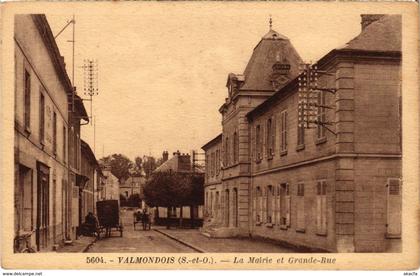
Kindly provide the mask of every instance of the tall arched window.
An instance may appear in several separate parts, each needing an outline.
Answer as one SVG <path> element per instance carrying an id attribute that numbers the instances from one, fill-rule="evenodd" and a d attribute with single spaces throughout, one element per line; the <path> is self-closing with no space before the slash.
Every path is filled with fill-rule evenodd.
<path id="1" fill-rule="evenodd" d="M 228 166 L 230 162 L 229 157 L 230 152 L 229 149 L 229 139 L 227 136 L 225 139 L 225 166 Z"/>
<path id="2" fill-rule="evenodd" d="M 239 141 L 237 132 L 234 132 L 233 141 L 233 162 L 236 164 L 239 160 L 238 161 L 239 153 Z"/>
<path id="3" fill-rule="evenodd" d="M 273 207 L 273 200 L 272 202 L 273 196 L 273 188 L 270 184 L 267 188 L 267 200 L 266 204 L 267 216 L 267 223 L 272 223 L 273 221 L 273 210 L 272 205 Z"/>
<path id="4" fill-rule="evenodd" d="M 262 222 L 262 215 L 261 217 L 262 211 L 261 205 L 262 203 L 262 192 L 260 187 L 258 187 L 256 188 L 255 197 L 255 220 L 258 225 Z"/>
<path id="5" fill-rule="evenodd" d="M 225 213 L 225 226 L 228 227 L 230 226 L 230 194 L 228 189 L 226 189 L 225 194 L 225 207 L 224 205 Z"/>
<path id="6" fill-rule="evenodd" d="M 238 227 L 238 220 L 239 222 L 238 213 L 238 192 L 237 188 L 234 188 L 233 191 L 233 225 L 234 227 Z"/>

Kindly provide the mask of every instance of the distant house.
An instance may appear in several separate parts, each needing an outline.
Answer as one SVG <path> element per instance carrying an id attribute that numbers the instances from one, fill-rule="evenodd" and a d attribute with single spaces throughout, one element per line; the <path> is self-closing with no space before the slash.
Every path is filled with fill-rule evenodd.
<path id="1" fill-rule="evenodd" d="M 120 193 L 119 188 L 119 181 L 117 177 L 111 172 L 111 168 L 109 165 L 105 165 L 104 167 L 103 165 L 102 171 L 104 178 L 104 183 L 101 194 L 102 194 L 102 200 L 107 200 L 114 199 L 119 200 Z"/>
<path id="2" fill-rule="evenodd" d="M 143 189 L 146 179 L 144 176 L 130 176 L 129 178 L 122 180 L 119 186 L 119 191 L 121 196 L 122 195 L 126 198 L 124 199 L 128 199 L 133 195 L 138 194 L 141 200 L 143 201 L 144 197 L 143 193 Z"/>

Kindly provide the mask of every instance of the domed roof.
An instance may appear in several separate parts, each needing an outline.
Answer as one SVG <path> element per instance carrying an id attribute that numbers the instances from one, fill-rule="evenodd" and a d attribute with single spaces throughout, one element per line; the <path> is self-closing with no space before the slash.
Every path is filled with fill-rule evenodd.
<path id="1" fill-rule="evenodd" d="M 261 40 L 254 49 L 253 53 L 245 69 L 244 74 L 245 79 L 241 90 L 253 90 L 274 91 L 271 77 L 273 70 L 273 65 L 280 60 L 281 61 L 286 61 L 290 66 L 289 73 L 285 76 L 290 80 L 297 76 L 299 72 L 299 64 L 303 63 L 301 58 L 287 37 L 271 29 L 267 34 L 263 36 Z"/>

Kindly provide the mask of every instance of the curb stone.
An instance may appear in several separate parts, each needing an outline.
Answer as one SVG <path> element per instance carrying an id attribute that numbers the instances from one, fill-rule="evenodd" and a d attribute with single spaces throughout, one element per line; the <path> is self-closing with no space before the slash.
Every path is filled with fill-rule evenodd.
<path id="1" fill-rule="evenodd" d="M 157 229 L 153 229 L 153 230 L 170 238 L 188 247 L 189 247 L 194 250 L 200 253 L 204 253 L 206 252 L 202 249 L 196 246 L 182 240 L 164 231 Z"/>

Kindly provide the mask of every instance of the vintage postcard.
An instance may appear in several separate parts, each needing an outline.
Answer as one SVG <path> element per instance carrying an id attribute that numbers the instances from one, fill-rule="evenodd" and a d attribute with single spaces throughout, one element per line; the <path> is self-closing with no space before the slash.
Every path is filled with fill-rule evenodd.
<path id="1" fill-rule="evenodd" d="M 2 267 L 8 269 L 323 269 L 411 270 L 419 267 L 419 85 L 419 37 L 418 4 L 411 2 L 306 2 L 46 2 L 6 3 L 1 6 L 1 93 Z"/>

